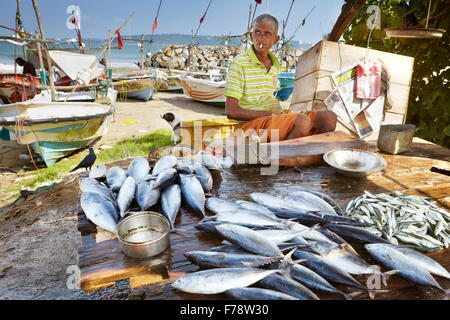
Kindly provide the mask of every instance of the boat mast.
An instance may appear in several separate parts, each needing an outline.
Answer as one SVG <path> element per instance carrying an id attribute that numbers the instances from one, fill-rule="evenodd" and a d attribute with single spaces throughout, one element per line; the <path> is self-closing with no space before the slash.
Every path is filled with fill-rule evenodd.
<path id="1" fill-rule="evenodd" d="M 33 5 L 40 32 L 43 43 L 44 51 L 46 55 L 49 74 L 50 80 L 51 95 L 52 101 L 56 101 L 56 96 L 54 84 L 53 68 L 52 65 L 47 44 L 45 41 L 46 41 L 45 35 L 38 7 L 37 0 L 32 0 Z"/>

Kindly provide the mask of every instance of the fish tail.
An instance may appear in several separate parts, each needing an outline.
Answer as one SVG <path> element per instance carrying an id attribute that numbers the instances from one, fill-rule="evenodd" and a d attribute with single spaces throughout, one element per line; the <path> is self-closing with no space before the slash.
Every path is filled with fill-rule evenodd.
<path id="1" fill-rule="evenodd" d="M 360 291 L 356 291 L 348 293 L 340 292 L 344 297 L 347 300 L 351 300 L 355 297 L 362 294 L 364 292 Z"/>

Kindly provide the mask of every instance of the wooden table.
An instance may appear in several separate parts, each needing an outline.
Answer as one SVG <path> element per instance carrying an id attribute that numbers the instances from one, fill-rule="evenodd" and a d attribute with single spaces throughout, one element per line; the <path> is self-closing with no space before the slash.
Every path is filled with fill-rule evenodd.
<path id="1" fill-rule="evenodd" d="M 349 178 L 336 174 L 333 168 L 324 165 L 301 168 L 280 168 L 278 174 L 270 176 L 260 176 L 260 166 L 242 166 L 229 170 L 231 175 L 213 171 L 214 183 L 213 194 L 228 199 L 249 199 L 248 194 L 252 192 L 286 193 L 296 190 L 307 190 L 323 192 L 334 199 L 343 207 L 352 199 L 360 195 L 365 190 L 375 193 L 388 192 L 401 189 L 407 193 L 432 197 L 442 206 L 450 210 L 450 177 L 442 174 L 431 172 L 429 168 L 436 166 L 449 169 L 450 153 L 448 149 L 416 139 L 409 152 L 401 155 L 379 154 L 387 160 L 387 166 L 384 171 L 362 179 Z M 214 246 L 220 245 L 221 239 L 203 234 L 194 228 L 194 224 L 201 221 L 201 217 L 183 206 L 176 222 L 177 233 L 171 233 L 171 248 L 157 257 L 141 260 L 127 258 L 120 250 L 117 239 L 95 242 L 95 237 L 99 238 L 105 234 L 96 234 L 96 228 L 85 218 L 84 213 L 79 212 L 79 229 L 83 236 L 83 245 L 79 251 L 79 265 L 81 269 L 81 287 L 88 292 L 112 285 L 118 280 L 129 279 L 132 292 L 141 298 L 152 299 L 226 299 L 224 295 L 192 295 L 176 291 L 168 284 L 180 276 L 200 269 L 183 257 L 183 252 L 194 250 L 205 250 Z M 389 280 L 388 293 L 377 294 L 376 299 L 443 299 L 442 294 L 434 289 L 417 286 L 393 276 Z M 450 249 L 436 252 L 430 255 L 450 271 Z M 320 299 L 342 299 L 339 296 L 318 292 Z M 436 277 L 444 289 L 450 287 L 450 281 Z M 366 294 L 355 299 L 367 299 Z M 362 252 L 361 247 L 355 246 L 358 252 Z M 376 147 L 372 145 L 370 150 L 375 151 Z"/>

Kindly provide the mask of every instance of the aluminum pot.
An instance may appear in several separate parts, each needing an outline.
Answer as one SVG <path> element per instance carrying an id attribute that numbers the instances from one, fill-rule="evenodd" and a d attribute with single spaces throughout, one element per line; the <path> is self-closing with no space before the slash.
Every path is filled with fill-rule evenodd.
<path id="1" fill-rule="evenodd" d="M 136 213 L 125 218 L 117 224 L 116 233 L 121 248 L 124 254 L 133 258 L 146 258 L 158 255 L 170 247 L 170 225 L 167 219 L 159 213 L 148 211 Z"/>

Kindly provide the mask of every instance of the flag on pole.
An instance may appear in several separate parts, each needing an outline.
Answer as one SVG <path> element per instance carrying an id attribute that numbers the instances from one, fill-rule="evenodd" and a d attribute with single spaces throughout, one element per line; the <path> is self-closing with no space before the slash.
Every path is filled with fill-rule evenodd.
<path id="1" fill-rule="evenodd" d="M 123 42 L 120 32 L 121 32 L 121 28 L 118 29 L 114 32 L 118 35 L 117 39 L 118 41 L 118 45 L 119 49 L 122 49 L 123 47 Z"/>
<path id="2" fill-rule="evenodd" d="M 152 28 L 152 34 L 157 28 L 157 18 L 155 18 Z"/>

